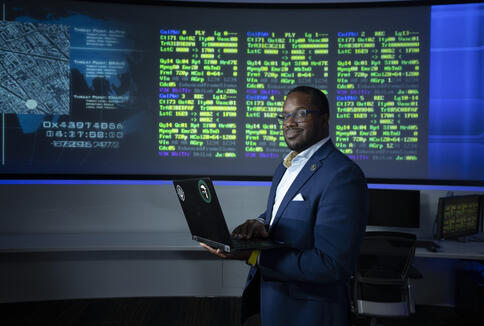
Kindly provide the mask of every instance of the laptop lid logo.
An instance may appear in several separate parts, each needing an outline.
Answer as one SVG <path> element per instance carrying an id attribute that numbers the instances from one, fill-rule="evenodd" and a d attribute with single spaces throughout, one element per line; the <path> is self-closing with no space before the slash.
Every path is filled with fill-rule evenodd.
<path id="1" fill-rule="evenodd" d="M 207 185 L 203 180 L 199 180 L 198 185 L 199 192 L 202 198 L 206 203 L 210 203 L 211 201 L 211 195 L 209 189 Z"/>
<path id="2" fill-rule="evenodd" d="M 177 184 L 176 189 L 177 194 L 182 202 L 183 201 L 185 200 L 185 195 L 183 190 L 181 186 L 179 185 L 178 186 Z"/>

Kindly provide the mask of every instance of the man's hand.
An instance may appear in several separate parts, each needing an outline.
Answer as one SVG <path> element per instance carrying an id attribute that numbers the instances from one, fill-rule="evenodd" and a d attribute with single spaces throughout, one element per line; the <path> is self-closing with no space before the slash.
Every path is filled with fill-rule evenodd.
<path id="1" fill-rule="evenodd" d="M 265 228 L 264 224 L 259 221 L 255 219 L 250 219 L 245 222 L 234 229 L 232 233 L 232 237 L 236 239 L 266 238 L 268 238 L 269 235 Z M 222 250 L 213 248 L 203 243 L 200 243 L 200 247 L 201 246 L 211 253 L 219 257 L 224 259 L 243 260 L 248 260 L 252 252 L 252 250 L 237 251 L 229 254 L 222 251 Z"/>
<path id="2" fill-rule="evenodd" d="M 241 239 L 262 238 L 268 238 L 269 235 L 265 228 L 265 225 L 259 221 L 255 219 L 249 219 L 244 223 L 235 228 L 232 233 L 232 237 L 236 239 Z"/>
<path id="3" fill-rule="evenodd" d="M 226 253 L 219 249 L 216 249 L 211 247 L 206 244 L 202 243 L 199 243 L 201 247 L 205 248 L 205 249 L 211 253 L 216 255 L 221 258 L 225 259 L 240 260 L 247 261 L 250 256 L 253 250 L 249 250 L 237 251 L 233 253 Z"/>

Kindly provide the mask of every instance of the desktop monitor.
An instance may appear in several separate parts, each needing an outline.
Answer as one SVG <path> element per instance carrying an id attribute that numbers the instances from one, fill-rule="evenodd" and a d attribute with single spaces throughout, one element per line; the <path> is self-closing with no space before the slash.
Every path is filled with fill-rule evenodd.
<path id="1" fill-rule="evenodd" d="M 475 234 L 479 232 L 479 227 L 483 214 L 483 196 L 475 195 L 468 195 L 464 196 L 446 197 L 439 198 L 437 223 L 438 221 L 438 239 L 445 239 L 461 237 Z"/>
<path id="2" fill-rule="evenodd" d="M 420 223 L 420 191 L 416 190 L 400 190 L 378 189 L 369 189 L 369 208 L 368 225 L 374 226 L 397 227 L 401 227 L 418 228 Z"/>

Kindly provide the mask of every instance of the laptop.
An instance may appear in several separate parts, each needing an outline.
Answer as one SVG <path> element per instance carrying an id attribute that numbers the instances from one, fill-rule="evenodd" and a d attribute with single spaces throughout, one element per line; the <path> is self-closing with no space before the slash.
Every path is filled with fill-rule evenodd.
<path id="1" fill-rule="evenodd" d="M 214 248 L 222 250 L 227 253 L 242 250 L 267 249 L 283 247 L 283 243 L 278 243 L 269 239 L 233 239 L 229 231 L 213 185 L 209 178 L 198 178 L 194 179 L 174 180 L 173 183 L 179 200 L 189 227 L 193 240 L 204 243 Z"/>

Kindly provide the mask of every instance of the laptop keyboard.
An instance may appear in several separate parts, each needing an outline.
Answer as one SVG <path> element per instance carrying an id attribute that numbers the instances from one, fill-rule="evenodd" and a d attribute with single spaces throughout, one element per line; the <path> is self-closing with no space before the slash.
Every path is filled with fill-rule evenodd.
<path id="1" fill-rule="evenodd" d="M 244 239 L 232 239 L 232 241 L 233 247 L 238 249 L 239 250 L 250 249 L 260 247 L 268 246 L 269 244 L 267 239 L 252 239 L 248 240 Z"/>

